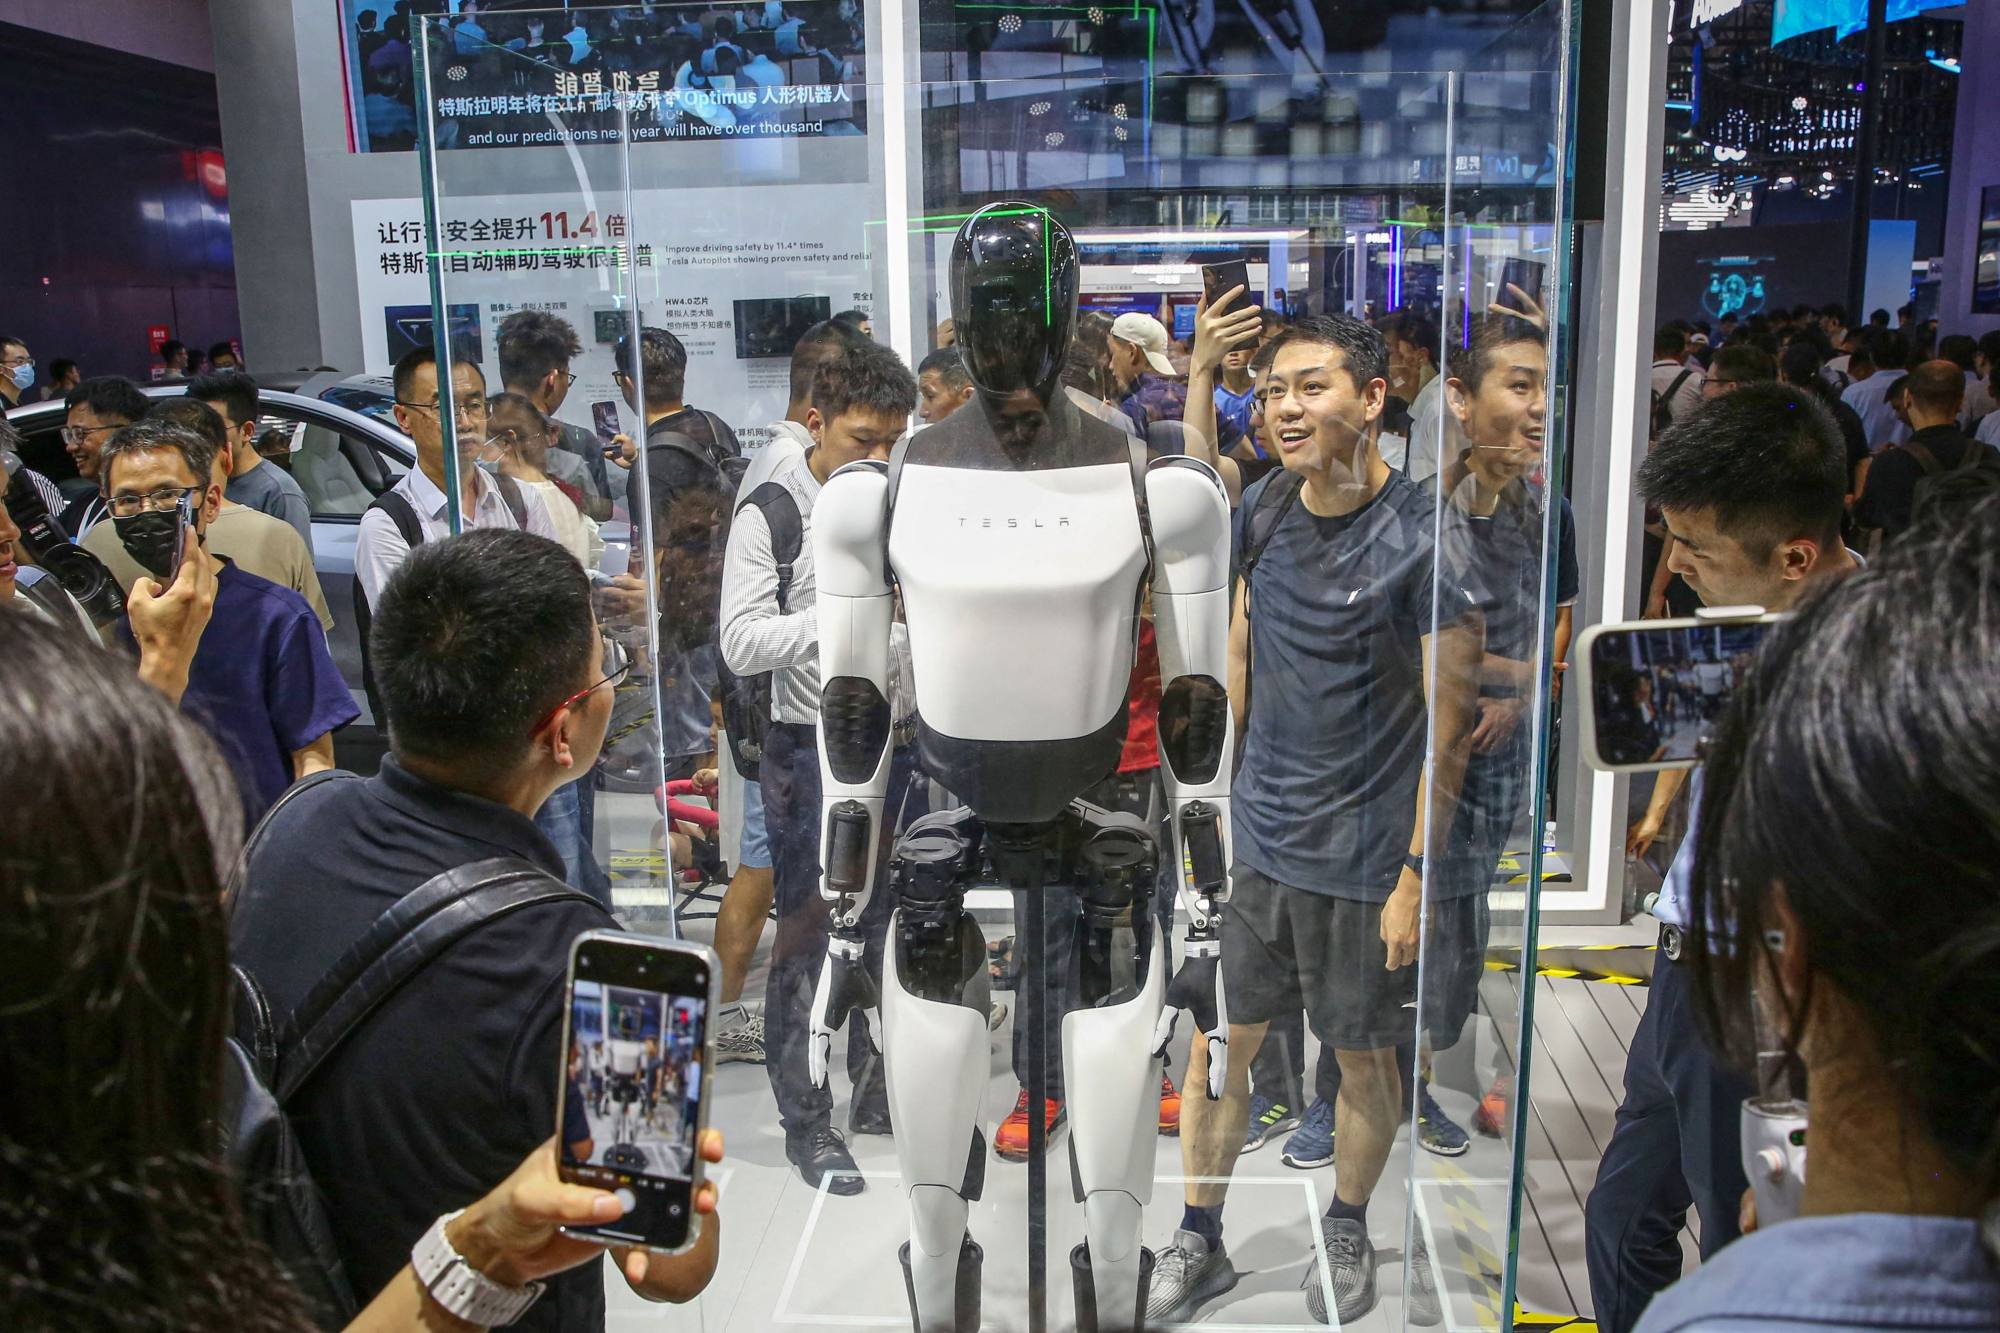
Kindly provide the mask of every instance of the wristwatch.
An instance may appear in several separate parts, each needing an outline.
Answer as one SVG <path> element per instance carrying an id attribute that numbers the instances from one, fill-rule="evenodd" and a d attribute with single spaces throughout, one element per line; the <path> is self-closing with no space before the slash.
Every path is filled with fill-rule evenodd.
<path id="1" fill-rule="evenodd" d="M 1426 859 L 1422 854 L 1406 853 L 1403 859 L 1404 867 L 1415 873 L 1421 879 L 1425 872 Z"/>
<path id="2" fill-rule="evenodd" d="M 478 1272 L 454 1249 L 446 1234 L 446 1227 L 462 1213 L 461 1209 L 438 1218 L 411 1250 L 412 1269 L 427 1292 L 448 1313 L 469 1323 L 489 1327 L 504 1326 L 518 1320 L 542 1294 L 546 1284 L 535 1280 L 517 1288 L 503 1285 Z"/>

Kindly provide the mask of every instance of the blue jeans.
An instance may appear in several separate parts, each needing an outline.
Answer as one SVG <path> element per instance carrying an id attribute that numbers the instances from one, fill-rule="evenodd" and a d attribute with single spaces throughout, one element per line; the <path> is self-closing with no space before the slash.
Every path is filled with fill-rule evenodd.
<path id="1" fill-rule="evenodd" d="M 555 846 L 564 861 L 566 883 L 598 899 L 608 909 L 612 907 L 609 878 L 593 852 L 595 791 L 594 774 L 586 776 L 556 789 L 536 813 L 534 822 Z"/>

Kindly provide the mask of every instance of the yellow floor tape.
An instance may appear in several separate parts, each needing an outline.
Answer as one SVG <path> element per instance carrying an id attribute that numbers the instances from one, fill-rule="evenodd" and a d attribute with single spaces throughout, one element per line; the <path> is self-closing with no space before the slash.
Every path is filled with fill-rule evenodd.
<path id="1" fill-rule="evenodd" d="M 1524 1310 L 1517 1302 L 1514 1307 L 1514 1327 L 1517 1331 L 1532 1330 L 1536 1333 L 1549 1333 L 1553 1330 L 1563 1330 L 1567 1333 L 1596 1333 L 1597 1327 L 1595 1322 L 1580 1316 L 1536 1313 Z"/>

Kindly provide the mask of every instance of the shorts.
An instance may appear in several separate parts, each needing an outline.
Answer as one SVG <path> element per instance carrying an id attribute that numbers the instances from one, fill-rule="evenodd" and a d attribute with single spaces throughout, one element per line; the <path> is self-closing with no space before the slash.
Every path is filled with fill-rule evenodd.
<path id="1" fill-rule="evenodd" d="M 1355 1051 L 1389 1049 L 1411 1041 L 1417 1032 L 1419 977 L 1423 988 L 1423 1026 L 1446 1046 L 1456 1041 L 1476 999 L 1484 959 L 1487 907 L 1484 895 L 1434 905 L 1420 963 L 1389 972 L 1379 924 L 1384 904 L 1315 894 L 1277 883 L 1253 868 L 1237 865 L 1225 914 L 1222 951 L 1226 1002 L 1232 1023 L 1267 1023 L 1303 1007 L 1312 1032 L 1324 1046 Z"/>
<path id="2" fill-rule="evenodd" d="M 741 819 L 738 861 L 739 868 L 770 868 L 772 864 L 771 848 L 760 783 L 754 780 L 745 780 L 742 789 L 743 811 Z"/>

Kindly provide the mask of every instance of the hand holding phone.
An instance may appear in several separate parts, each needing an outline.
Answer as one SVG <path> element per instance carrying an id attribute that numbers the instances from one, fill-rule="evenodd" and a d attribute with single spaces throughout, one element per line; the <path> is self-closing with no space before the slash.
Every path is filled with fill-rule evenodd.
<path id="1" fill-rule="evenodd" d="M 690 1248 L 698 1234 L 704 1153 L 696 1150 L 708 1117 L 708 1072 L 714 1064 L 708 1036 L 716 966 L 713 954 L 700 945 L 607 930 L 581 935 L 572 948 L 562 1060 L 558 1072 L 558 1175 L 566 1183 L 610 1190 L 624 1207 L 618 1220 L 564 1226 L 566 1236 L 675 1254 Z"/>
<path id="2" fill-rule="evenodd" d="M 608 445 L 622 433 L 616 401 L 610 400 L 600 400 L 592 403 L 591 407 L 595 431 L 601 442 Z"/>
<path id="3" fill-rule="evenodd" d="M 1210 310 L 1225 315 L 1252 304 L 1247 263 L 1240 258 L 1216 264 L 1204 264 L 1202 268 L 1204 302 Z M 1229 295 L 1232 289 L 1238 289 L 1234 297 Z"/>

